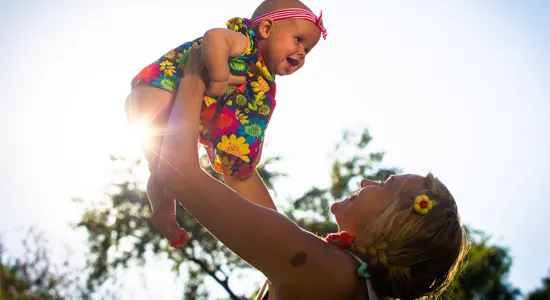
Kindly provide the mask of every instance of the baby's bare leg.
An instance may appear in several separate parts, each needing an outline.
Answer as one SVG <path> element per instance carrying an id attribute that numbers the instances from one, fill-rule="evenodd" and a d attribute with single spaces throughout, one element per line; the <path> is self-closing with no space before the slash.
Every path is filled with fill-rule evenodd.
<path id="1" fill-rule="evenodd" d="M 166 126 L 172 103 L 172 94 L 168 92 L 154 87 L 144 86 L 137 86 L 131 92 L 126 101 L 126 112 L 130 126 L 142 126 L 146 125 L 150 135 L 147 137 L 142 146 L 149 164 L 149 170 L 155 170 L 158 162 L 163 135 L 171 131 Z M 153 226 L 162 233 L 165 238 L 169 241 L 171 246 L 176 247 L 182 246 L 188 238 L 188 233 L 178 225 L 175 215 L 176 214 L 175 199 L 165 195 L 164 189 L 159 181 L 151 174 L 147 184 L 147 195 L 152 208 L 151 221 Z"/>

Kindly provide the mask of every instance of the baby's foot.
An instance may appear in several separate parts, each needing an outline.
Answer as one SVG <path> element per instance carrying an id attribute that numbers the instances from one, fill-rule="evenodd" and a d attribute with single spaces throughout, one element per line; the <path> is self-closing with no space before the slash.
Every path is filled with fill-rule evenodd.
<path id="1" fill-rule="evenodd" d="M 177 248 L 183 246 L 187 240 L 189 236 L 187 232 L 182 228 L 178 224 L 174 215 L 168 211 L 162 210 L 154 210 L 150 218 L 151 222 L 156 229 L 160 231 L 163 236 L 169 241 L 171 247 Z"/>

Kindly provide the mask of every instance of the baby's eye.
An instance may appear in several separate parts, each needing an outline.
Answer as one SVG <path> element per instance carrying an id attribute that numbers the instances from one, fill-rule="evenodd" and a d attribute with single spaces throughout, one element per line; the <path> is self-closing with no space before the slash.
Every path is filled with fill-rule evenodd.
<path id="1" fill-rule="evenodd" d="M 298 43 L 299 43 L 303 40 L 299 37 L 295 37 L 295 41 Z"/>

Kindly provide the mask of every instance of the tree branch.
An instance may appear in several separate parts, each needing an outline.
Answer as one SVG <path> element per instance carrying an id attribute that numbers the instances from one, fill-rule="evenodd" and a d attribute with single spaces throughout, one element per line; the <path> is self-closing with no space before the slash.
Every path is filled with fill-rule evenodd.
<path id="1" fill-rule="evenodd" d="M 235 295 L 229 286 L 228 281 L 228 277 L 227 275 L 225 279 L 222 279 L 217 276 L 216 275 L 215 271 L 209 269 L 207 263 L 198 258 L 191 256 L 187 254 L 187 258 L 191 261 L 199 265 L 204 271 L 206 273 L 210 276 L 218 283 L 222 286 L 229 295 L 230 299 L 235 300 L 241 300 L 246 299 L 246 298 Z"/>

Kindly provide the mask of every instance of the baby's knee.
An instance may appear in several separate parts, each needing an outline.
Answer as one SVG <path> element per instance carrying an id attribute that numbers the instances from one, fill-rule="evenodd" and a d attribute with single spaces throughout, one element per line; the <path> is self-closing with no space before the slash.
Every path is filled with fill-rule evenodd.
<path id="1" fill-rule="evenodd" d="M 128 119 L 131 126 L 141 125 L 140 123 L 144 121 L 152 124 L 164 122 L 167 118 L 170 111 L 171 103 L 173 96 L 170 92 L 165 91 L 158 88 L 147 86 L 135 86 L 126 99 L 125 104 L 125 111 Z"/>

